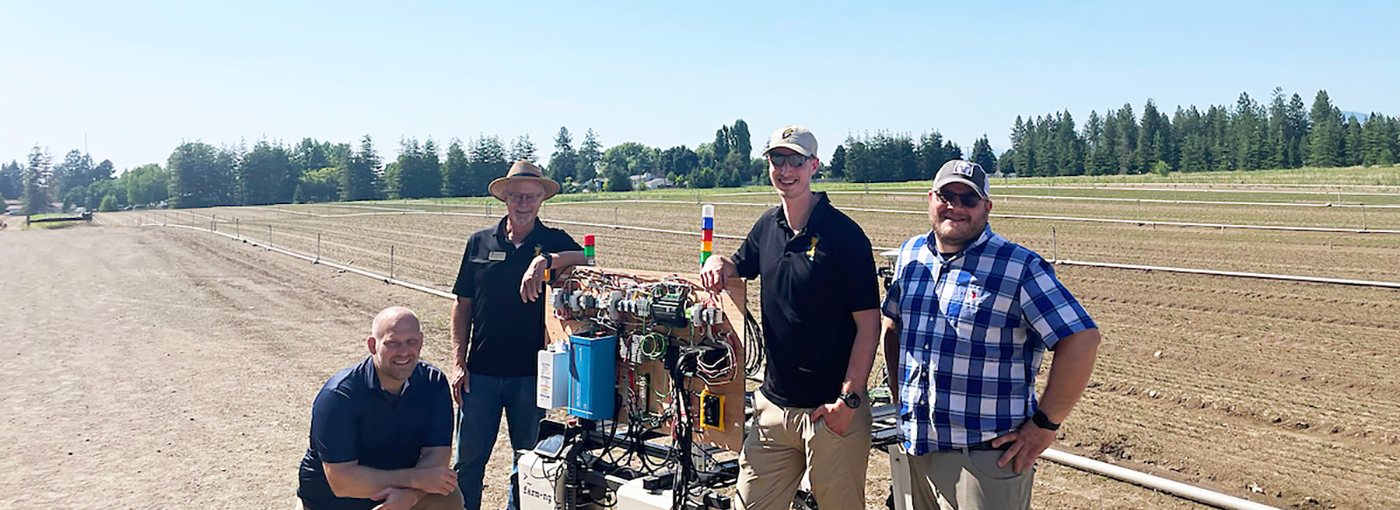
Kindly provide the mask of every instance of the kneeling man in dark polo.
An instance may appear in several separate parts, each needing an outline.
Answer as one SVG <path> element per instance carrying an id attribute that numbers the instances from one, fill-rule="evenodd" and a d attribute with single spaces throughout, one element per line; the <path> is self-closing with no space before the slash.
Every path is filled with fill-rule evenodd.
<path id="1" fill-rule="evenodd" d="M 360 510 L 374 508 L 388 510 L 461 510 L 463 502 L 454 471 L 448 468 L 453 430 L 451 397 L 445 373 L 418 359 L 424 340 L 417 316 L 407 308 L 391 306 L 374 319 L 371 333 L 366 342 L 370 355 L 361 362 L 336 374 L 322 387 L 313 404 L 309 447 L 300 467 L 298 496 L 307 510 Z"/>

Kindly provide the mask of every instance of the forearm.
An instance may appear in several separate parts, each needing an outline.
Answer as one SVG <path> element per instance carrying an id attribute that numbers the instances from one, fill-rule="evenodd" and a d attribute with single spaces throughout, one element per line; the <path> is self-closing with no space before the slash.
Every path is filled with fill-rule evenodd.
<path id="1" fill-rule="evenodd" d="M 452 305 L 449 328 L 452 339 L 452 359 L 455 364 L 465 366 L 469 348 L 469 339 L 471 327 L 471 299 L 458 298 Z"/>
<path id="2" fill-rule="evenodd" d="M 366 499 L 389 488 L 413 489 L 415 468 L 392 470 L 384 470 L 358 465 L 347 465 L 325 464 L 325 472 L 328 483 L 336 496 L 344 498 L 357 498 Z"/>
<path id="3" fill-rule="evenodd" d="M 902 366 L 899 353 L 900 346 L 899 339 L 899 323 L 893 319 L 883 317 L 883 326 L 882 331 L 884 355 L 888 377 L 888 386 L 896 403 L 899 399 L 900 370 Z"/>
<path id="4" fill-rule="evenodd" d="M 433 447 L 423 448 L 418 462 L 415 466 L 420 468 L 433 467 L 449 467 L 449 463 L 451 455 L 451 446 L 445 446 L 443 447 Z"/>
<path id="5" fill-rule="evenodd" d="M 1056 345 L 1046 388 L 1039 402 L 1039 408 L 1052 422 L 1061 423 L 1066 419 L 1085 390 L 1093 370 L 1101 333 L 1096 329 L 1089 329 L 1071 335 L 1060 340 Z"/>
<path id="6" fill-rule="evenodd" d="M 587 261 L 583 251 L 566 251 L 557 253 L 547 254 L 551 259 L 550 268 L 557 270 L 565 267 L 584 264 Z"/>
<path id="7" fill-rule="evenodd" d="M 879 341 L 879 314 L 878 310 L 872 309 L 853 313 L 857 328 L 855 339 L 842 388 L 842 393 L 855 392 L 864 392 L 867 387 L 870 373 Z"/>

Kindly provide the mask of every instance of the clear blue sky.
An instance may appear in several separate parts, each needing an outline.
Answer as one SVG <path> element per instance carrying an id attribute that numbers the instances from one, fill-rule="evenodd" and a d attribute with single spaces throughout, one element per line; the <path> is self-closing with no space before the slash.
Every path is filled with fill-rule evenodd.
<path id="1" fill-rule="evenodd" d="M 111 2 L 26 1 L 0 2 L 0 160 L 24 160 L 35 143 L 50 149 L 56 161 L 85 142 L 94 159 L 111 159 L 119 170 L 165 159 L 182 140 L 227 144 L 269 138 L 294 143 L 304 137 L 348 143 L 370 133 L 386 159 L 393 158 L 402 136 L 443 140 L 495 134 L 507 140 L 527 133 L 546 159 L 559 126 L 568 126 L 577 144 L 591 127 L 607 147 L 630 140 L 661 148 L 710 142 L 717 127 L 743 117 L 761 148 L 769 132 L 786 123 L 805 124 L 817 134 L 824 157 L 850 134 L 886 130 L 916 135 L 935 128 L 967 150 L 984 133 L 998 152 L 1005 150 L 1013 118 L 1069 109 L 1080 125 L 1089 113 L 1132 103 L 1137 114 L 1148 97 L 1169 113 L 1179 105 L 1232 104 L 1242 91 L 1265 103 L 1276 85 L 1311 102 L 1320 88 L 1343 110 L 1400 114 L 1400 9 L 1395 2 L 957 2 L 696 2 L 549 2 L 249 2 L 155 1 Z"/>

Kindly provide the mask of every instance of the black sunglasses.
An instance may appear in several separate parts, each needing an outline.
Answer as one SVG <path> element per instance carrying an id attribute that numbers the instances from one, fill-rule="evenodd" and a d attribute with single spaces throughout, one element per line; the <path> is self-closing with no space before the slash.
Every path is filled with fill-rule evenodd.
<path id="1" fill-rule="evenodd" d="M 957 193 L 939 190 L 934 193 L 939 201 L 950 206 L 959 203 L 966 208 L 970 208 L 977 207 L 983 199 L 977 192 L 961 193 Z"/>
<path id="2" fill-rule="evenodd" d="M 780 167 L 786 164 L 787 166 L 795 168 L 800 166 L 810 159 L 809 157 L 799 154 L 785 155 L 769 154 L 768 159 L 774 167 Z"/>

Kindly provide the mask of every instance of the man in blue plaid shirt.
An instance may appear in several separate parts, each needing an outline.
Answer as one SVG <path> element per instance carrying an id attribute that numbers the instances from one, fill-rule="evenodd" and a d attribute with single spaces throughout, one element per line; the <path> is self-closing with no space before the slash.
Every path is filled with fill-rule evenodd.
<path id="1" fill-rule="evenodd" d="M 932 231 L 907 240 L 899 250 L 894 279 L 883 305 L 886 366 L 898 368 L 889 378 L 899 411 L 899 423 L 912 470 L 914 505 L 916 509 L 1029 509 L 1035 459 L 1055 441 L 1057 429 L 1083 393 L 1093 368 L 1100 336 L 1092 319 L 1056 278 L 1050 264 L 1035 253 L 992 232 L 987 221 L 992 206 L 986 172 L 976 163 L 953 159 L 939 169 L 928 197 Z M 1044 394 L 1036 400 L 1035 379 L 1046 349 L 1056 352 Z"/>

